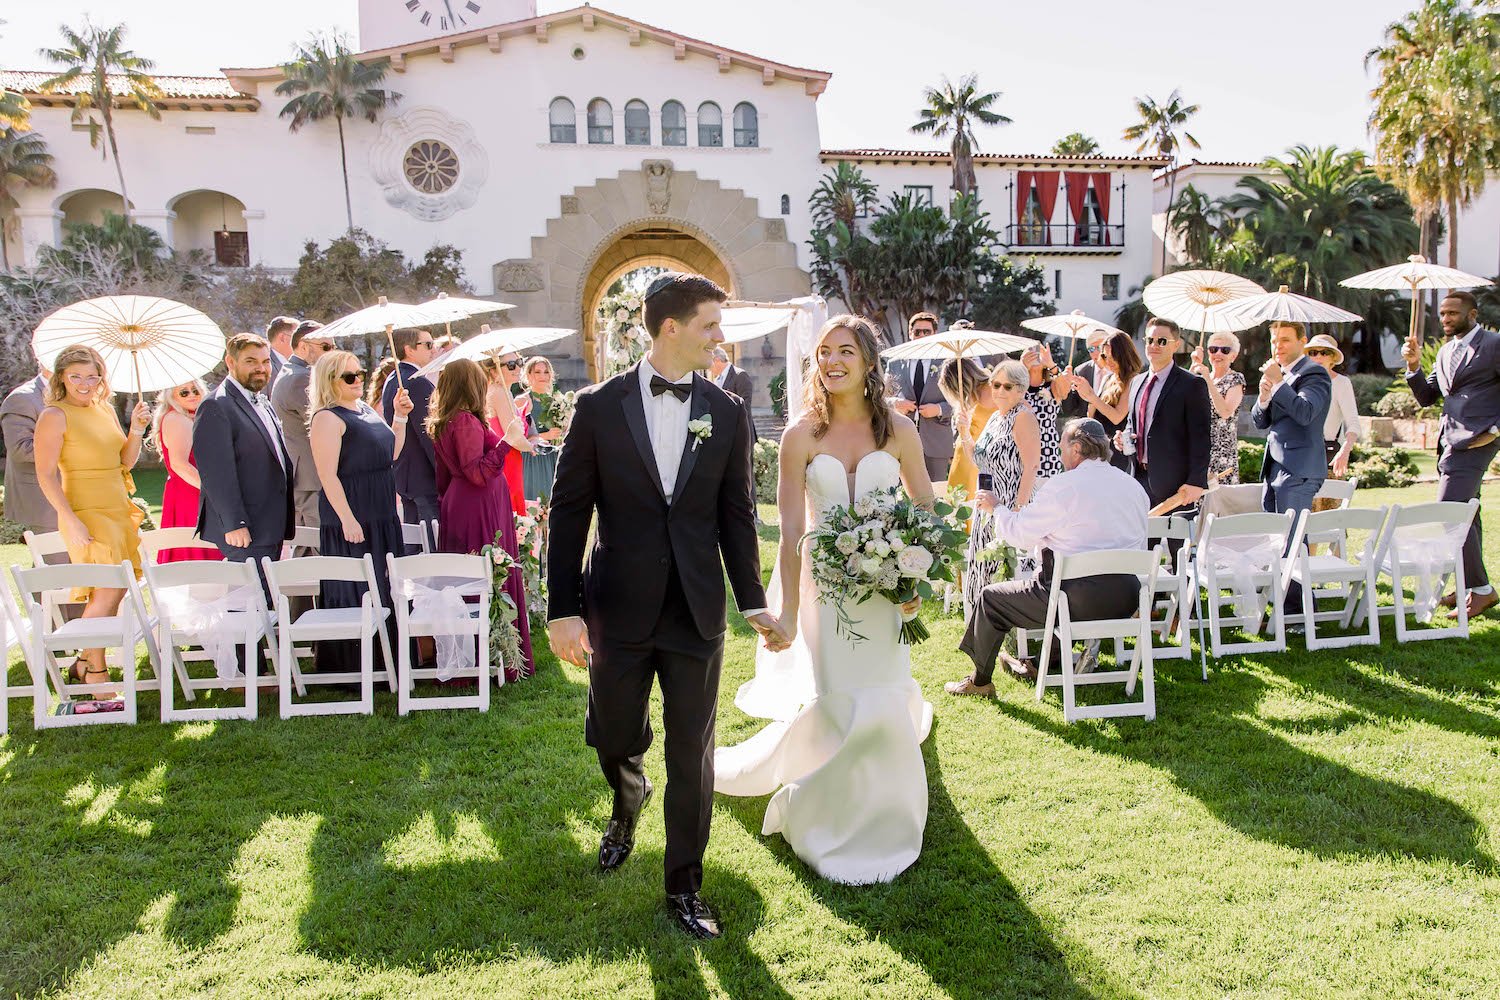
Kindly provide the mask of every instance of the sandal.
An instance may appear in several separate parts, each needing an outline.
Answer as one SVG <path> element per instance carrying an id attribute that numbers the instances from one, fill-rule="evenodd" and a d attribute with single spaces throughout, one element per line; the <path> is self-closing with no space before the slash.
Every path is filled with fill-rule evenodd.
<path id="1" fill-rule="evenodd" d="M 95 684 L 108 683 L 110 679 L 108 668 L 102 667 L 95 667 L 91 665 L 85 669 L 83 684 Z M 118 697 L 115 693 L 96 692 L 92 694 L 93 701 L 109 701 L 114 700 Z M 98 677 L 102 674 L 102 680 L 92 680 L 89 678 Z"/>

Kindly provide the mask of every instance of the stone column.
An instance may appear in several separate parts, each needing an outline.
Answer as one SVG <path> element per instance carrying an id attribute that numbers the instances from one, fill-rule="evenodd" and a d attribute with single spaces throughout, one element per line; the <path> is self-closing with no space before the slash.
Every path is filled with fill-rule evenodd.
<path id="1" fill-rule="evenodd" d="M 10 262 L 12 267 L 34 267 L 37 262 L 37 250 L 44 245 L 57 246 L 61 240 L 61 224 L 65 216 L 63 212 L 49 208 L 19 208 L 14 212 L 20 223 L 20 235 L 21 251 L 19 259 L 13 256 Z"/>
<path id="2" fill-rule="evenodd" d="M 153 230 L 161 237 L 167 251 L 171 251 L 174 247 L 173 223 L 178 215 L 174 211 L 166 209 L 156 210 L 136 210 L 131 212 L 130 221 L 135 224 L 144 226 Z"/>
<path id="3" fill-rule="evenodd" d="M 264 256 L 268 246 L 269 238 L 265 221 L 266 215 L 265 211 L 246 208 L 242 211 L 246 227 L 248 247 L 248 265 L 265 262 Z"/>

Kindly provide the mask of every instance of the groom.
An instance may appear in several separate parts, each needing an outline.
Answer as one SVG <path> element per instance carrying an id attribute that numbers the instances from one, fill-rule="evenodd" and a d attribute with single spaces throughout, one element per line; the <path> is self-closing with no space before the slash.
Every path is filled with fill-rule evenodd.
<path id="1" fill-rule="evenodd" d="M 613 810 L 597 856 L 600 869 L 608 873 L 623 864 L 633 848 L 637 816 L 653 792 L 641 762 L 653 738 L 648 709 L 653 676 L 661 684 L 666 735 L 665 881 L 668 904 L 675 921 L 696 938 L 719 937 L 719 918 L 699 895 L 712 806 L 715 717 L 726 620 L 723 576 L 726 567 L 738 607 L 771 649 L 788 644 L 777 619 L 765 611 L 754 517 L 749 410 L 697 372 L 708 368 L 723 336 L 720 326 L 725 291 L 703 275 L 667 272 L 651 283 L 644 296 L 644 321 L 653 345 L 640 364 L 577 395 L 571 427 L 560 455 L 550 510 L 548 632 L 553 652 L 590 672 L 586 736 L 614 793 Z M 597 512 L 597 529 L 586 567 L 582 566 L 592 518 Z"/>

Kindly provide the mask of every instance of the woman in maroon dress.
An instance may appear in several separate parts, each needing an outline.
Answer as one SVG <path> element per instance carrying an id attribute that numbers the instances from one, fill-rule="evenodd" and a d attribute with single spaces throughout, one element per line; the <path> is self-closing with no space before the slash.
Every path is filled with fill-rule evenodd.
<path id="1" fill-rule="evenodd" d="M 206 393 L 202 381 L 194 379 L 159 394 L 154 417 L 155 432 L 151 438 L 162 457 L 167 476 L 163 490 L 161 528 L 196 527 L 199 513 L 200 478 L 192 456 L 192 430 L 196 412 Z M 157 563 L 198 560 L 221 560 L 223 556 L 214 549 L 172 548 L 159 550 Z"/>
<path id="2" fill-rule="evenodd" d="M 515 558 L 519 555 L 509 484 L 502 472 L 511 449 L 486 421 L 488 380 L 478 363 L 461 358 L 446 365 L 440 373 L 427 425 L 435 447 L 437 484 L 440 496 L 438 550 L 457 553 L 475 553 L 495 542 L 498 532 L 500 545 Z M 534 671 L 523 579 L 518 568 L 508 578 L 505 589 L 517 606 L 517 624 L 527 677 Z M 507 680 L 515 680 L 507 670 Z"/>

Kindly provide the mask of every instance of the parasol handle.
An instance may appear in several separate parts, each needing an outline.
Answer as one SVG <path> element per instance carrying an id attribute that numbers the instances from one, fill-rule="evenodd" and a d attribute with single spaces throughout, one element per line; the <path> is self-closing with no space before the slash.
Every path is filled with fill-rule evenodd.
<path id="1" fill-rule="evenodd" d="M 396 361 L 395 371 L 398 379 L 398 386 L 403 389 L 405 388 L 404 377 L 400 369 L 401 360 L 397 354 L 393 338 L 393 325 L 386 325 L 386 332 L 393 359 Z"/>
<path id="2" fill-rule="evenodd" d="M 134 372 L 135 380 L 137 384 L 137 406 L 142 402 L 141 382 L 139 370 L 138 351 L 132 348 L 131 353 L 132 363 Z"/>

